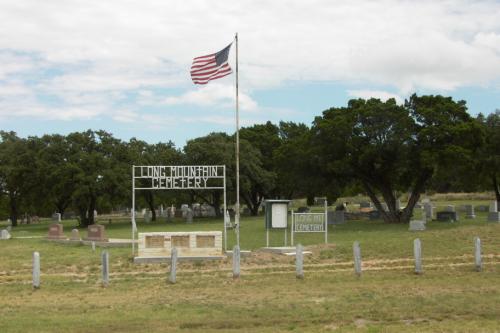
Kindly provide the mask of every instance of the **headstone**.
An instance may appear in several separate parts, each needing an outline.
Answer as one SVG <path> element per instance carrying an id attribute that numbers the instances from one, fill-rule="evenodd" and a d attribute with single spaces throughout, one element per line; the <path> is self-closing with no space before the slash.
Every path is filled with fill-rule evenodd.
<path id="1" fill-rule="evenodd" d="M 488 221 L 491 222 L 500 222 L 500 212 L 488 212 Z"/>
<path id="2" fill-rule="evenodd" d="M 500 222 L 500 212 L 498 212 L 498 204 L 496 200 L 490 203 L 488 215 L 488 221 L 491 222 Z"/>
<path id="3" fill-rule="evenodd" d="M 58 223 L 54 223 L 49 226 L 48 239 L 65 239 L 66 237 L 64 236 L 63 229 L 63 225 Z"/>
<path id="4" fill-rule="evenodd" d="M 12 229 L 12 226 L 10 225 L 9 224 L 6 228 L 6 230 L 10 233 Z"/>
<path id="5" fill-rule="evenodd" d="M 389 212 L 388 206 L 384 201 L 382 204 L 381 202 L 382 209 L 387 212 L 388 210 Z"/>
<path id="6" fill-rule="evenodd" d="M 98 214 L 97 210 L 94 210 L 93 215 L 94 219 L 97 219 L 98 215 Z"/>
<path id="7" fill-rule="evenodd" d="M 146 210 L 143 216 L 144 216 L 144 222 L 146 223 L 150 223 L 151 221 L 151 214 L 152 214 L 150 210 Z"/>
<path id="8" fill-rule="evenodd" d="M 61 214 L 59 213 L 54 213 L 52 216 L 52 220 L 55 222 L 59 222 L 57 223 L 61 222 Z"/>
<path id="9" fill-rule="evenodd" d="M 170 271 L 170 275 L 169 279 L 170 283 L 175 284 L 176 282 L 176 276 L 177 258 L 177 250 L 174 246 L 171 251 L 171 260 Z"/>
<path id="10" fill-rule="evenodd" d="M 411 220 L 409 224 L 409 231 L 424 231 L 426 227 L 425 226 L 425 221 L 421 220 Z"/>
<path id="11" fill-rule="evenodd" d="M 240 249 L 238 245 L 235 245 L 233 249 L 232 257 L 233 269 L 233 278 L 239 278 L 240 274 Z"/>
<path id="12" fill-rule="evenodd" d="M 232 225 L 230 216 L 228 211 L 226 210 L 225 212 L 224 219 L 226 227 L 226 228 L 230 228 L 234 227 Z"/>
<path id="13" fill-rule="evenodd" d="M 422 259 L 421 242 L 418 238 L 414 240 L 414 248 L 415 268 L 415 273 L 417 274 L 421 274 L 423 273 L 422 264 Z"/>
<path id="14" fill-rule="evenodd" d="M 162 217 L 166 217 L 164 215 L 164 211 L 163 204 L 161 204 L 160 207 L 159 211 L 160 209 L 160 216 Z"/>
<path id="15" fill-rule="evenodd" d="M 371 202 L 367 201 L 364 201 L 360 203 L 360 208 L 372 208 L 372 206 Z"/>
<path id="16" fill-rule="evenodd" d="M 426 216 L 426 220 L 432 220 L 433 216 L 433 207 L 431 203 L 429 202 L 424 202 L 424 205 L 423 205 L 425 212 Z"/>
<path id="17" fill-rule="evenodd" d="M 1 232 L 0 236 L 0 240 L 7 240 L 11 238 L 11 236 L 8 230 L 7 229 L 3 229 Z"/>
<path id="18" fill-rule="evenodd" d="M 453 222 L 458 221 L 458 216 L 457 212 L 446 211 L 436 212 L 436 218 L 438 221 L 445 222 Z"/>
<path id="19" fill-rule="evenodd" d="M 485 205 L 479 205 L 475 207 L 475 210 L 479 212 L 488 212 L 489 210 L 489 206 Z"/>
<path id="20" fill-rule="evenodd" d="M 361 276 L 362 271 L 361 254 L 360 246 L 358 241 L 355 241 L 353 244 L 353 251 L 354 263 L 354 267 L 355 273 L 358 277 Z"/>
<path id="21" fill-rule="evenodd" d="M 481 242 L 479 237 L 475 237 L 474 239 L 475 249 L 474 253 L 475 259 L 475 270 L 479 272 L 480 271 L 482 270 L 482 266 L 481 247 Z"/>
<path id="22" fill-rule="evenodd" d="M 72 229 L 71 234 L 71 235 L 70 239 L 74 241 L 80 241 L 81 239 L 79 234 L 79 230 L 77 229 Z"/>
<path id="23" fill-rule="evenodd" d="M 376 220 L 381 218 L 381 215 L 379 211 L 377 210 L 373 210 L 368 213 L 368 215 L 370 220 Z"/>
<path id="24" fill-rule="evenodd" d="M 469 219 L 473 219 L 477 216 L 475 216 L 474 206 L 472 205 L 466 205 L 464 206 L 465 210 L 465 217 Z"/>
<path id="25" fill-rule="evenodd" d="M 303 248 L 301 244 L 297 244 L 296 249 L 296 276 L 298 279 L 302 279 L 304 278 L 303 263 Z"/>
<path id="26" fill-rule="evenodd" d="M 297 210 L 298 213 L 306 213 L 310 211 L 309 207 L 301 206 L 303 207 L 299 207 Z"/>
<path id="27" fill-rule="evenodd" d="M 102 283 L 104 287 L 108 286 L 109 282 L 109 255 L 107 251 L 103 251 L 102 255 L 101 253 L 102 269 Z"/>
<path id="28" fill-rule="evenodd" d="M 40 287 L 40 256 L 38 252 L 34 252 L 33 255 L 33 265 L 32 276 L 33 288 L 35 289 L 39 289 Z"/>
<path id="29" fill-rule="evenodd" d="M 105 237 L 105 229 L 104 225 L 99 225 L 95 224 L 93 225 L 88 226 L 88 232 L 86 240 L 93 241 L 105 242 L 109 240 Z"/>
<path id="30" fill-rule="evenodd" d="M 456 210 L 455 211 L 455 206 L 453 205 L 447 205 L 444 210 L 446 212 L 455 212 Z"/>
<path id="31" fill-rule="evenodd" d="M 400 199 L 397 199 L 395 203 L 395 207 L 396 211 L 399 211 L 401 208 L 401 203 Z"/>
<path id="32" fill-rule="evenodd" d="M 146 210 L 145 208 L 141 210 L 141 214 L 143 218 L 146 216 L 147 208 Z"/>
<path id="33" fill-rule="evenodd" d="M 193 221 L 193 210 L 189 208 L 188 208 L 186 212 L 186 222 L 188 223 L 192 223 Z"/>
<path id="34" fill-rule="evenodd" d="M 341 224 L 345 223 L 345 211 L 327 211 L 327 218 L 328 224 Z"/>

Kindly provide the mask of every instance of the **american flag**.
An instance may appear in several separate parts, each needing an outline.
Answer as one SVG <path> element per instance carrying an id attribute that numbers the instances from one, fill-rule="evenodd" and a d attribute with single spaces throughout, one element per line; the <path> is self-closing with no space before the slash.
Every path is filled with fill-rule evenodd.
<path id="1" fill-rule="evenodd" d="M 228 75 L 232 73 L 231 68 L 228 63 L 228 57 L 230 49 L 232 43 L 225 48 L 219 52 L 208 55 L 197 57 L 193 59 L 193 63 L 191 67 L 191 77 L 194 84 L 207 84 L 211 80 L 218 79 Z"/>

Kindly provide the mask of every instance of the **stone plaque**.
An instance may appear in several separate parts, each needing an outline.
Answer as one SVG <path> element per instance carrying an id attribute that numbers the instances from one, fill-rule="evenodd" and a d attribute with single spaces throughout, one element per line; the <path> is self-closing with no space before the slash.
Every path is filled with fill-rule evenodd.
<path id="1" fill-rule="evenodd" d="M 171 236 L 171 241 L 172 247 L 189 247 L 190 243 L 189 240 L 189 236 L 185 236 L 179 235 L 181 236 Z"/>
<path id="2" fill-rule="evenodd" d="M 86 239 L 86 240 L 97 241 L 105 241 L 109 240 L 105 237 L 105 227 L 102 225 L 91 225 L 89 226 L 88 227 L 88 235 Z"/>
<path id="3" fill-rule="evenodd" d="M 215 236 L 209 236 L 201 235 L 197 235 L 196 238 L 196 247 L 199 248 L 211 248 L 215 247 Z"/>
<path id="4" fill-rule="evenodd" d="M 164 246 L 165 240 L 165 236 L 161 235 L 151 235 L 145 237 L 145 247 L 148 248 L 163 248 Z"/>
<path id="5" fill-rule="evenodd" d="M 49 226 L 48 239 L 64 239 L 66 238 L 63 233 L 63 226 L 62 224 L 54 223 Z"/>
<path id="6" fill-rule="evenodd" d="M 157 232 L 139 233 L 138 244 L 139 256 L 135 258 L 140 261 L 143 258 L 170 258 L 173 247 L 177 249 L 179 257 L 193 258 L 216 257 L 221 257 L 223 253 L 222 250 L 222 232 L 218 231 L 200 231 L 198 232 Z"/>

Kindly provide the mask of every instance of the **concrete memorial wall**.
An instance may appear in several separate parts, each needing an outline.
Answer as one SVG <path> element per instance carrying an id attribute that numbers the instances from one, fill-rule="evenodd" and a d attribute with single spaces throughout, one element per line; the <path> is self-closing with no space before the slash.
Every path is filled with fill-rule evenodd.
<path id="1" fill-rule="evenodd" d="M 143 258 L 154 257 L 170 257 L 172 248 L 177 248 L 179 258 L 186 257 L 200 258 L 209 257 L 218 257 L 223 255 L 222 248 L 222 232 L 218 231 L 207 231 L 205 232 L 155 232 L 139 233 L 138 240 L 138 255 Z"/>

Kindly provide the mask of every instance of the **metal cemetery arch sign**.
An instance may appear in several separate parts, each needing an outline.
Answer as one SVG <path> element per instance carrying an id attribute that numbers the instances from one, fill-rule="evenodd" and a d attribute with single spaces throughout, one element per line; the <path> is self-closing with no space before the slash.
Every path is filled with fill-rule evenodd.
<path id="1" fill-rule="evenodd" d="M 226 211 L 226 169 L 225 165 L 178 166 L 138 166 L 132 165 L 132 246 L 133 254 L 135 254 L 135 236 L 137 229 L 135 218 L 135 190 L 223 190 L 224 194 L 223 198 L 224 216 Z M 227 232 L 226 223 L 224 220 L 224 234 L 225 250 L 227 250 Z"/>

